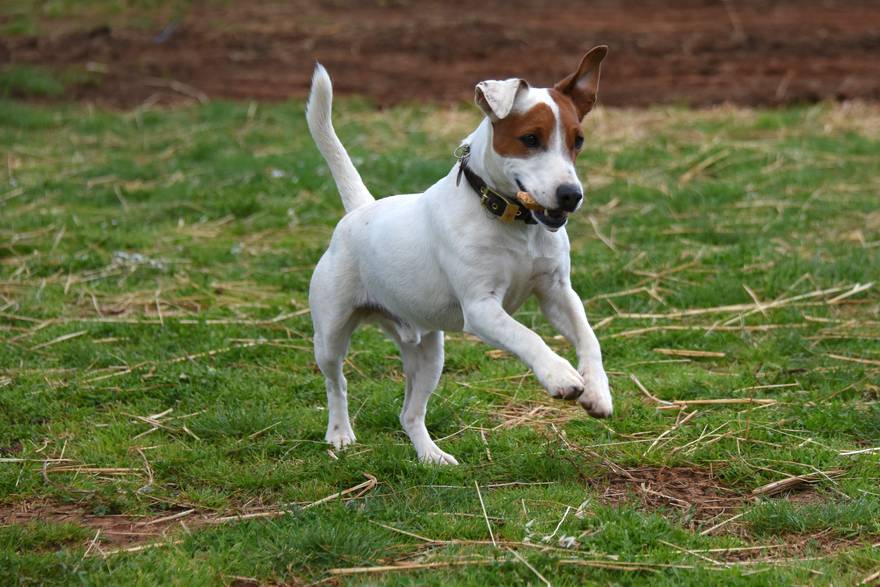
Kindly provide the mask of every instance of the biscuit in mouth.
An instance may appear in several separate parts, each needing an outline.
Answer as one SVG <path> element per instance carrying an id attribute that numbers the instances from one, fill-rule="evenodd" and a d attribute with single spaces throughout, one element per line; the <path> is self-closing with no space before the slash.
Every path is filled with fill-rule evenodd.
<path id="1" fill-rule="evenodd" d="M 526 191 L 520 191 L 516 193 L 516 197 L 523 206 L 530 210 L 535 211 L 542 211 L 545 209 Z"/>

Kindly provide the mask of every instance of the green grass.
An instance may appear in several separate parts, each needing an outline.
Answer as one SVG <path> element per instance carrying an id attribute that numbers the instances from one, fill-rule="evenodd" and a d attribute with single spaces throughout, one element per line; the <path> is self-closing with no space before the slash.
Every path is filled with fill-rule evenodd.
<path id="1" fill-rule="evenodd" d="M 0 96 L 7 97 L 11 96 L 24 97 L 58 97 L 64 90 L 65 84 L 54 75 L 43 68 L 15 65 L 8 65 L 0 69 Z"/>
<path id="2" fill-rule="evenodd" d="M 0 6 L 0 31 L 9 36 L 29 36 L 44 35 L 53 30 L 61 29 L 72 30 L 94 30 L 103 26 L 113 27 L 122 23 L 130 27 L 159 31 L 170 22 L 187 14 L 192 7 L 192 0 L 92 0 L 85 2 L 78 0 L 5 0 Z M 223 3 L 227 0 L 211 0 L 215 2 Z"/>
<path id="3" fill-rule="evenodd" d="M 47 67 L 13 64 L 8 64 L 0 68 L 0 99 L 17 98 L 59 98 L 69 86 L 80 86 L 97 85 L 100 81 L 96 74 L 80 67 L 51 68 Z"/>
<path id="4" fill-rule="evenodd" d="M 557 585 L 852 584 L 880 568 L 879 452 L 841 453 L 880 445 L 880 295 L 874 286 L 879 267 L 880 109 L 823 105 L 775 111 L 737 109 L 597 111 L 588 122 L 588 145 L 578 165 L 591 187 L 585 208 L 571 222 L 573 280 L 600 338 L 615 397 L 615 418 L 593 421 L 571 404 L 551 401 L 518 361 L 458 334 L 448 336 L 446 372 L 428 413 L 428 429 L 463 465 L 451 469 L 420 465 L 397 421 L 404 381 L 395 348 L 374 328 L 358 330 L 347 370 L 357 446 L 332 458 L 322 441 L 326 415 L 323 383 L 311 357 L 308 279 L 342 211 L 335 187 L 305 128 L 301 103 L 262 107 L 217 102 L 194 108 L 113 113 L 78 107 L 40 107 L 0 101 L 0 142 L 5 148 L 0 203 L 0 512 L 25 505 L 76 504 L 88 514 L 162 517 L 195 508 L 159 547 L 101 557 L 94 553 L 115 548 L 77 521 L 0 526 L 0 575 L 25 584 L 218 584 L 242 577 L 296 584 L 328 578 L 331 568 L 458 561 L 458 566 L 347 576 L 353 584 L 541 584 L 536 572 Z M 420 191 L 451 168 L 451 150 L 477 121 L 474 109 L 409 106 L 378 112 L 366 103 L 350 100 L 337 103 L 337 128 L 375 194 Z M 604 480 L 643 467 L 682 467 L 714 472 L 717 484 L 743 501 L 714 518 L 655 496 L 642 504 L 638 482 L 611 500 Z M 647 449 L 676 422 L 677 410 L 661 410 L 635 387 L 631 374 L 661 400 L 760 398 L 778 403 L 709 405 Z M 841 470 L 791 494 L 750 498 L 751 490 L 787 476 Z M 569 357 L 573 356 L 530 303 L 516 315 Z M 204 526 L 198 519 L 281 509 L 284 516 Z M 378 483 L 359 497 L 303 506 L 363 482 L 367 473 Z M 658 353 L 655 348 L 712 351 L 724 356 L 690 359 Z M 478 483 L 499 549 L 491 545 L 474 482 Z M 755 311 L 714 307 L 753 303 L 749 290 L 768 307 Z M 565 535 L 578 540 L 570 550 L 540 548 L 550 543 Z M 748 555 L 689 551 L 759 546 Z M 700 532 L 741 512 L 742 516 L 706 535 Z M 163 413 L 155 430 L 143 417 Z M 668 495 L 675 487 L 645 487 Z"/>

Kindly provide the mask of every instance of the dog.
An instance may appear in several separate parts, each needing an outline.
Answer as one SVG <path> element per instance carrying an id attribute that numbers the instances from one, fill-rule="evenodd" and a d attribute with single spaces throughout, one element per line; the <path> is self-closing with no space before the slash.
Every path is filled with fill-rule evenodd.
<path id="1" fill-rule="evenodd" d="M 592 416 L 606 418 L 612 415 L 612 400 L 598 341 L 588 322 L 583 303 L 570 284 L 570 245 L 564 224 L 583 202 L 583 189 L 574 165 L 585 138 L 580 123 L 595 104 L 606 46 L 597 46 L 585 54 L 576 70 L 550 88 L 532 88 L 524 79 L 488 80 L 475 85 L 475 102 L 486 117 L 458 148 L 458 160 L 448 174 L 424 192 L 373 199 L 334 130 L 331 119 L 332 87 L 326 68 L 316 63 L 306 113 L 309 130 L 335 179 L 346 213 L 334 230 L 328 249 L 318 262 L 310 282 L 309 301 L 314 327 L 315 360 L 326 381 L 329 418 L 325 440 L 339 450 L 356 441 L 348 413 L 347 385 L 342 366 L 354 330 L 362 321 L 375 321 L 400 348 L 405 376 L 405 397 L 399 420 L 423 463 L 459 464 L 433 442 L 424 423 L 428 401 L 439 381 L 444 362 L 444 331 L 464 331 L 517 356 L 528 366 L 551 397 L 575 400 Z M 544 316 L 576 349 L 578 368 L 554 352 L 541 337 L 511 316 L 532 294 L 536 296 Z"/>

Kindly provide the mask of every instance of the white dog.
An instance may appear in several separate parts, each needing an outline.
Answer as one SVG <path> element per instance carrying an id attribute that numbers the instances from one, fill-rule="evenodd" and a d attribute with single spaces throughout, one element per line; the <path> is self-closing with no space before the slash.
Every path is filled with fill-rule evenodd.
<path id="1" fill-rule="evenodd" d="M 316 362 L 326 379 L 329 415 L 326 440 L 339 449 L 356 441 L 348 415 L 347 386 L 342 367 L 353 330 L 364 320 L 375 320 L 400 348 L 406 380 L 405 397 L 400 419 L 422 462 L 456 464 L 456 459 L 439 448 L 430 437 L 424 422 L 428 401 L 439 380 L 444 362 L 443 331 L 464 331 L 520 357 L 552 397 L 576 399 L 594 417 L 609 417 L 612 412 L 612 401 L 597 339 L 589 325 L 581 300 L 570 284 L 570 244 L 564 227 L 568 214 L 580 206 L 583 191 L 573 163 L 584 142 L 581 121 L 595 103 L 605 46 L 596 47 L 584 56 L 577 70 L 550 89 L 533 88 L 521 79 L 483 81 L 476 86 L 476 103 L 487 116 L 459 148 L 459 161 L 448 174 L 423 193 L 392 196 L 375 201 L 363 182 L 331 124 L 332 84 L 324 67 L 316 65 L 307 110 L 308 127 L 338 186 L 346 213 L 335 229 L 329 247 L 314 270 L 308 297 L 313 319 Z M 546 318 L 577 349 L 578 369 L 554 352 L 541 337 L 510 316 L 534 293 Z"/>

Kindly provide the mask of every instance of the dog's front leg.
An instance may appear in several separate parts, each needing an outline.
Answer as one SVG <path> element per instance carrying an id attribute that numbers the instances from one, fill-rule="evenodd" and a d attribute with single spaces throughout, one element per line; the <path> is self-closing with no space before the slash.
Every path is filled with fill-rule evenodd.
<path id="1" fill-rule="evenodd" d="M 492 296 L 486 296 L 463 304 L 464 330 L 479 337 L 487 343 L 511 352 L 516 355 L 531 368 L 545 389 L 554 397 L 573 399 L 582 395 L 584 388 L 584 379 L 571 365 L 567 360 L 559 356 L 535 333 L 511 317 L 504 309 L 498 299 Z"/>
<path id="2" fill-rule="evenodd" d="M 537 294 L 542 312 L 553 326 L 575 347 L 578 359 L 578 370 L 585 380 L 585 391 L 577 400 L 591 416 L 604 418 L 611 416 L 613 408 L 608 379 L 603 367 L 601 351 L 598 340 L 588 322 L 583 304 L 578 295 L 568 283 L 556 281 L 538 289 Z"/>

